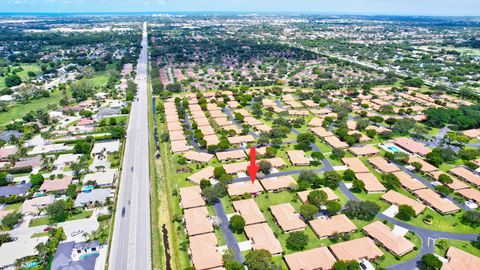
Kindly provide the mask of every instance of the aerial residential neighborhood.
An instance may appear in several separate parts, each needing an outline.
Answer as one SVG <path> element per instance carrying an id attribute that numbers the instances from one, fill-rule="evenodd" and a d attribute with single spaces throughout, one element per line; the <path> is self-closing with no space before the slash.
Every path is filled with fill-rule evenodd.
<path id="1" fill-rule="evenodd" d="M 36 5 L 22 1 L 7 1 L 0 17 L 0 269 L 102 270 L 106 269 L 227 270 L 375 270 L 480 270 L 480 35 L 480 4 L 466 0 L 431 4 L 432 0 L 418 2 L 365 0 L 361 5 L 340 1 L 272 1 L 219 3 L 215 1 L 140 1 L 124 0 L 112 2 L 35 0 Z"/>

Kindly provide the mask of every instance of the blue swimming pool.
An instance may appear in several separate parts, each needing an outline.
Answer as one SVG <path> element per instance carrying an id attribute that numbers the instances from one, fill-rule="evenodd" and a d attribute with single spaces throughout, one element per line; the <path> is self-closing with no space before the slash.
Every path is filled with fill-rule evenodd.
<path id="1" fill-rule="evenodd" d="M 23 269 L 28 269 L 33 268 L 39 266 L 39 262 L 33 261 L 34 262 L 30 262 L 26 264 L 21 268 Z"/>
<path id="2" fill-rule="evenodd" d="M 99 252 L 91 252 L 93 253 L 88 253 L 81 256 L 81 260 L 83 261 L 90 257 L 97 257 L 99 256 Z"/>
<path id="3" fill-rule="evenodd" d="M 389 150 L 393 152 L 401 152 L 401 150 L 395 146 L 391 145 L 387 147 L 388 149 Z"/>
<path id="4" fill-rule="evenodd" d="M 92 191 L 95 187 L 92 185 L 87 185 L 82 187 L 82 192 L 83 192 L 87 193 Z"/>

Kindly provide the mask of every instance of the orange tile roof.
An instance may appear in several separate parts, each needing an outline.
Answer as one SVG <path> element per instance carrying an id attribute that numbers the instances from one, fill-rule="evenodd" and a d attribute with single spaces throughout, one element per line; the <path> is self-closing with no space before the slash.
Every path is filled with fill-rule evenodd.
<path id="1" fill-rule="evenodd" d="M 246 193 L 259 193 L 264 191 L 263 188 L 259 182 L 260 181 L 256 181 L 252 184 L 249 180 L 244 182 L 238 182 L 230 184 L 227 187 L 228 194 L 231 196 L 242 195 Z"/>
<path id="2" fill-rule="evenodd" d="M 222 254 L 217 251 L 217 240 L 214 233 L 209 233 L 201 235 L 193 236 L 189 238 L 191 255 L 193 264 L 196 270 L 204 270 L 217 268 L 223 266 L 223 261 Z"/>
<path id="3" fill-rule="evenodd" d="M 366 146 L 352 147 L 348 149 L 348 150 L 357 156 L 365 156 L 378 154 L 380 151 L 375 147 L 371 145 L 364 145 Z"/>
<path id="4" fill-rule="evenodd" d="M 381 184 L 375 176 L 374 174 L 370 173 L 357 173 L 355 174 L 357 179 L 362 181 L 365 185 L 365 189 L 369 192 L 385 192 L 386 188 Z"/>
<path id="5" fill-rule="evenodd" d="M 206 181 L 214 176 L 214 169 L 212 166 L 208 166 L 199 171 L 194 174 L 187 177 L 187 180 L 191 181 L 195 183 L 200 184 L 201 180 L 205 179 Z"/>
<path id="6" fill-rule="evenodd" d="M 376 157 L 372 157 L 368 158 L 368 160 L 375 168 L 381 172 L 386 173 L 391 173 L 395 172 L 400 171 L 400 168 L 384 159 L 383 157 L 379 156 L 374 156 Z"/>
<path id="7" fill-rule="evenodd" d="M 383 194 L 381 198 L 393 204 L 398 206 L 403 205 L 408 205 L 412 207 L 417 215 L 424 211 L 426 207 L 425 205 L 400 193 L 393 190 L 391 190 Z"/>
<path id="8" fill-rule="evenodd" d="M 410 152 L 422 155 L 425 155 L 431 152 L 431 149 L 427 148 L 424 144 L 417 142 L 409 138 L 405 137 L 401 137 L 394 140 L 394 143 L 404 149 Z"/>
<path id="9" fill-rule="evenodd" d="M 329 246 L 332 252 L 338 260 L 360 260 L 364 258 L 369 259 L 374 259 L 383 256 L 383 252 L 375 245 L 374 241 L 367 237 L 363 237 L 356 239 L 352 240 L 335 244 Z"/>
<path id="10" fill-rule="evenodd" d="M 305 152 L 302 150 L 290 150 L 286 152 L 288 156 L 293 165 L 309 165 L 310 163 L 309 159 L 305 156 Z"/>
<path id="11" fill-rule="evenodd" d="M 465 189 L 457 191 L 457 193 L 458 193 L 466 198 L 474 201 L 478 204 L 480 204 L 480 191 L 477 190 L 472 188 L 467 188 L 469 189 Z"/>
<path id="12" fill-rule="evenodd" d="M 444 214 L 447 214 L 461 210 L 454 203 L 445 198 L 443 198 L 438 194 L 437 193 L 430 189 L 421 189 L 423 190 L 419 190 L 415 191 L 415 194 L 421 199 L 430 205 L 438 211 Z"/>
<path id="13" fill-rule="evenodd" d="M 480 175 L 477 174 L 463 167 L 458 167 L 451 169 L 449 172 L 468 182 L 477 186 L 480 186 Z"/>
<path id="14" fill-rule="evenodd" d="M 283 250 L 280 241 L 274 236 L 273 232 L 267 223 L 262 223 L 258 224 L 245 226 L 244 230 L 247 236 L 252 242 L 252 246 L 254 250 L 264 249 L 268 251 L 273 255 L 282 253 Z"/>
<path id="15" fill-rule="evenodd" d="M 209 215 L 207 207 L 198 207 L 196 208 L 184 209 L 184 216 L 186 227 L 187 232 L 189 236 L 191 236 L 208 233 L 214 231 L 212 223 L 208 218 Z"/>
<path id="16" fill-rule="evenodd" d="M 416 156 L 410 156 L 408 163 L 412 164 L 413 162 L 417 162 L 421 164 L 422 164 L 422 168 L 420 170 L 423 172 L 430 172 L 439 170 L 439 169 L 423 160 L 423 159 Z"/>
<path id="17" fill-rule="evenodd" d="M 333 269 L 333 266 L 336 260 L 332 253 L 328 249 L 327 247 L 320 247 L 309 250 L 295 253 L 283 256 L 287 265 L 290 270 L 319 270 L 317 269 L 328 270 Z"/>
<path id="18" fill-rule="evenodd" d="M 210 161 L 213 157 L 213 155 L 208 153 L 204 153 L 195 151 L 186 151 L 188 152 L 184 153 L 184 157 L 189 160 L 193 161 L 206 163 Z"/>
<path id="19" fill-rule="evenodd" d="M 245 221 L 245 225 L 249 225 L 259 223 L 265 222 L 266 221 L 262 213 L 254 199 L 246 199 L 248 200 L 244 200 L 234 201 L 232 202 L 233 206 L 238 213 L 243 217 Z"/>
<path id="20" fill-rule="evenodd" d="M 309 223 L 313 230 L 319 238 L 328 237 L 333 235 L 337 233 L 347 233 L 356 230 L 357 228 L 349 218 L 343 214 L 333 216 L 327 219 L 319 219 L 311 220 Z"/>
<path id="21" fill-rule="evenodd" d="M 480 258 L 455 247 L 450 247 L 447 252 L 446 257 L 449 261 L 443 264 L 441 270 L 476 270 L 480 269 Z"/>
<path id="22" fill-rule="evenodd" d="M 268 191 L 274 191 L 288 188 L 297 186 L 297 182 L 295 180 L 292 176 L 286 175 L 288 176 L 284 176 L 269 178 L 265 178 L 260 180 L 260 181 L 264 188 Z"/>
<path id="23" fill-rule="evenodd" d="M 237 150 L 218 152 L 216 152 L 216 155 L 219 161 L 234 160 L 236 159 L 237 160 L 243 159 L 247 157 L 245 151 L 242 149 L 237 149 Z"/>
<path id="24" fill-rule="evenodd" d="M 412 177 L 407 173 L 403 171 L 399 171 L 393 173 L 399 180 L 402 186 L 411 191 L 427 188 L 428 187 L 418 180 L 417 180 Z"/>
<path id="25" fill-rule="evenodd" d="M 288 232 L 294 231 L 301 230 L 305 229 L 306 225 L 303 221 L 299 216 L 299 215 L 295 213 L 295 210 L 289 202 L 284 204 L 274 205 L 270 206 L 270 210 L 272 214 L 283 231 Z"/>
<path id="26" fill-rule="evenodd" d="M 202 192 L 200 186 L 194 186 L 190 187 L 186 187 L 180 188 L 180 202 L 181 206 L 185 209 L 198 207 L 206 205 L 205 204 L 205 202 L 202 197 L 201 192 Z"/>
<path id="27" fill-rule="evenodd" d="M 350 169 L 356 173 L 365 173 L 370 172 L 369 170 L 363 163 L 359 158 L 355 157 L 344 157 L 346 158 L 342 158 L 343 163 L 345 163 L 349 169 Z"/>
<path id="28" fill-rule="evenodd" d="M 403 237 L 393 234 L 389 227 L 379 221 L 376 221 L 362 228 L 366 233 L 379 242 L 390 251 L 396 255 L 401 256 L 413 250 L 415 246 L 414 244 Z"/>

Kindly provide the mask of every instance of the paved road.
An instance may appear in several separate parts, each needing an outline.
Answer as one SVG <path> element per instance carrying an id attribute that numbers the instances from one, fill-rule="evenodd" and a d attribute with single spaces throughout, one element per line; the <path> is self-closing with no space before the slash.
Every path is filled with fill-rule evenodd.
<path id="1" fill-rule="evenodd" d="M 127 132 L 127 137 L 122 174 L 120 183 L 115 220 L 115 224 L 109 261 L 109 269 L 119 270 L 140 269 L 151 270 L 150 229 L 150 198 L 149 181 L 148 116 L 147 77 L 148 49 L 146 24 L 145 22 L 142 43 L 142 49 L 138 61 L 136 82 L 138 87 L 138 101 L 133 102 Z"/>
<path id="2" fill-rule="evenodd" d="M 238 121 L 237 121 L 233 115 L 231 108 L 225 107 L 223 111 L 227 116 L 238 128 L 243 129 L 242 123 L 241 125 Z M 259 138 L 260 136 L 252 131 L 247 132 L 255 138 Z"/>
<path id="3" fill-rule="evenodd" d="M 229 221 L 227 216 L 223 205 L 219 199 L 217 199 L 214 205 L 214 208 L 217 216 L 222 220 L 221 229 L 226 241 L 226 244 L 231 251 L 232 251 L 234 256 L 236 260 L 242 263 L 244 262 L 244 258 L 240 250 L 237 239 L 231 230 L 229 226 Z"/>
<path id="4" fill-rule="evenodd" d="M 443 127 L 445 128 L 440 129 L 436 135 L 433 139 L 433 142 L 431 143 L 431 147 L 437 147 L 440 143 L 449 130 L 449 128 L 447 127 Z"/>

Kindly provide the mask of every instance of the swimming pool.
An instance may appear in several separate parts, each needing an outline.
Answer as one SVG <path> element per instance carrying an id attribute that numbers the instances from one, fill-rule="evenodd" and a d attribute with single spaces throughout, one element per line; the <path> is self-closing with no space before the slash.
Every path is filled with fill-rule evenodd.
<path id="1" fill-rule="evenodd" d="M 389 150 L 393 152 L 401 152 L 401 150 L 395 146 L 391 145 L 387 147 L 388 149 Z"/>
<path id="2" fill-rule="evenodd" d="M 91 252 L 93 253 L 88 253 L 83 255 L 80 257 L 82 261 L 83 261 L 90 257 L 97 257 L 99 256 L 99 252 Z"/>
<path id="3" fill-rule="evenodd" d="M 28 269 L 33 268 L 39 266 L 39 262 L 33 261 L 34 262 L 30 262 L 26 264 L 21 268 L 23 269 Z"/>
<path id="4" fill-rule="evenodd" d="M 87 193 L 92 191 L 95 187 L 92 185 L 87 185 L 82 187 L 82 192 L 83 192 Z"/>

